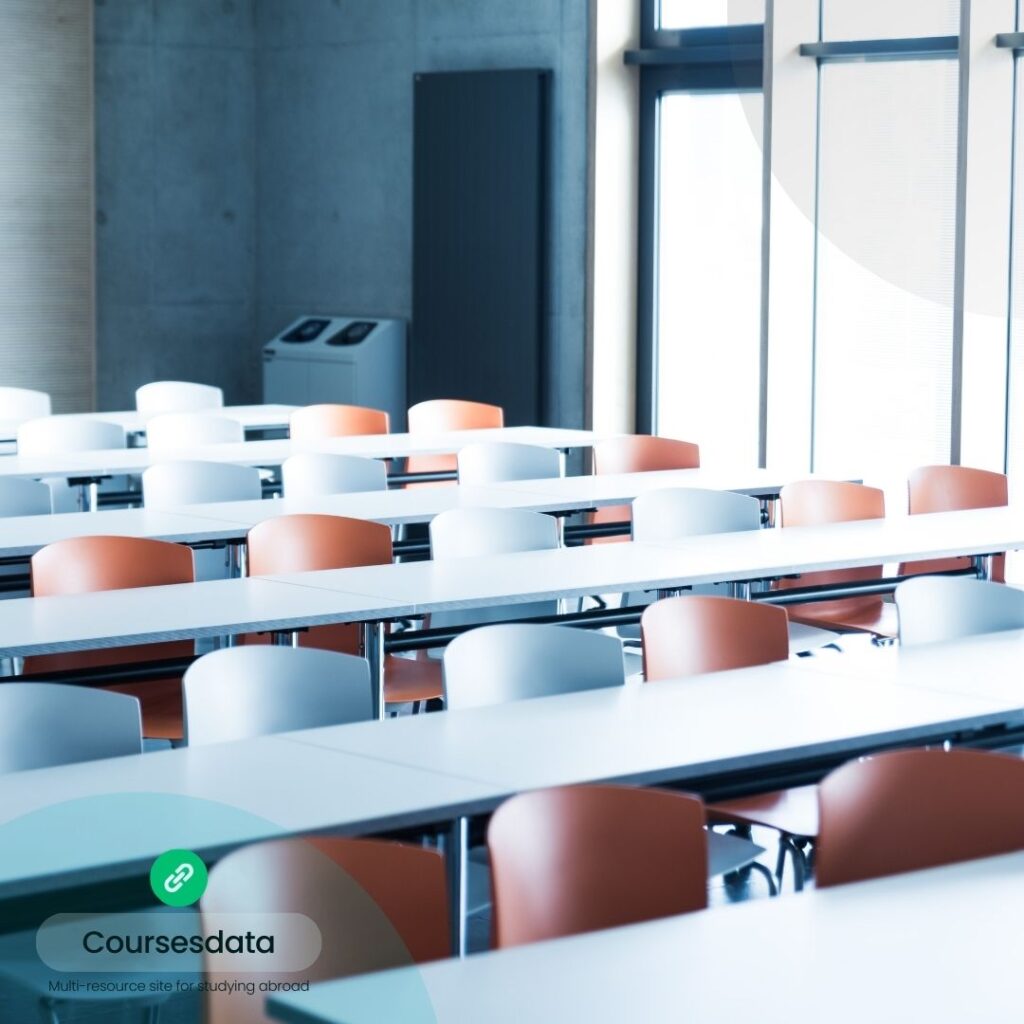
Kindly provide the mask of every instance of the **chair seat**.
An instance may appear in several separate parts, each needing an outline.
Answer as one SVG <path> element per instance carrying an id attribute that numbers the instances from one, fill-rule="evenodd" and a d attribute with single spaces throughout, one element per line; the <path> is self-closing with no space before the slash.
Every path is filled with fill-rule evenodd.
<path id="1" fill-rule="evenodd" d="M 102 688 L 139 698 L 141 707 L 143 737 L 151 739 L 182 740 L 184 735 L 181 679 L 176 677 L 166 679 L 106 686 Z"/>
<path id="2" fill-rule="evenodd" d="M 885 637 L 898 637 L 898 619 L 895 604 L 888 602 L 881 602 L 879 606 L 869 609 L 864 612 L 831 617 L 827 602 L 823 602 L 819 611 L 815 610 L 815 604 L 801 604 L 787 608 L 792 622 L 808 626 L 821 627 L 841 632 L 866 632 Z"/>
<path id="3" fill-rule="evenodd" d="M 797 838 L 814 839 L 818 831 L 817 785 L 808 785 L 715 803 L 707 807 L 708 822 L 765 826 Z"/>
<path id="4" fill-rule="evenodd" d="M 707 833 L 708 877 L 713 878 L 720 875 L 729 874 L 750 866 L 764 852 L 764 848 L 749 840 L 736 836 L 719 834 L 709 830 Z"/>
<path id="5" fill-rule="evenodd" d="M 385 659 L 385 702 L 391 704 L 418 702 L 442 697 L 443 693 L 442 664 L 439 660 L 419 658 L 414 659 L 389 656 Z"/>

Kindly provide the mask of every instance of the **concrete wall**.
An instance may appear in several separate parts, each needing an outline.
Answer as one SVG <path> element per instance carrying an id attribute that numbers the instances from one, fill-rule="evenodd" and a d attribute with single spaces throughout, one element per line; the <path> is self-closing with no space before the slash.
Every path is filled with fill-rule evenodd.
<path id="1" fill-rule="evenodd" d="M 582 424 L 585 332 L 588 0 L 176 0 L 108 0 L 97 8 L 97 80 L 99 111 L 100 403 L 123 406 L 135 384 L 159 376 L 182 376 L 224 384 L 231 400 L 259 400 L 261 344 L 296 315 L 314 310 L 411 317 L 412 78 L 415 71 L 542 66 L 553 69 L 552 251 L 549 304 L 549 421 Z"/>
<path id="2" fill-rule="evenodd" d="M 98 408 L 132 407 L 135 387 L 155 378 L 189 379 L 223 386 L 230 401 L 252 400 L 260 392 L 258 346 L 254 340 L 255 172 L 255 14 L 253 0 L 96 0 Z"/>

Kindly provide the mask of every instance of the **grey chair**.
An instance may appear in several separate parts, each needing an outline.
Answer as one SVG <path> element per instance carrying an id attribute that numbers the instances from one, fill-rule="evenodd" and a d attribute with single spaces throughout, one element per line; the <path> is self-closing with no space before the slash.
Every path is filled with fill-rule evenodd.
<path id="1" fill-rule="evenodd" d="M 450 642 L 443 655 L 443 668 L 446 708 L 450 710 L 498 704 L 538 697 L 623 685 L 625 681 L 621 644 L 614 637 L 567 626 L 521 623 L 504 623 L 480 627 L 465 633 Z"/>
<path id="2" fill-rule="evenodd" d="M 966 577 L 922 576 L 900 583 L 894 591 L 898 615 L 900 645 L 910 646 L 957 639 L 979 634 L 1024 628 L 1024 590 L 1003 584 Z"/>
<path id="3" fill-rule="evenodd" d="M 467 445 L 459 451 L 457 458 L 459 482 L 463 484 L 478 485 L 521 480 L 556 478 L 562 476 L 561 454 L 555 449 L 535 445 L 503 442 L 484 442 Z"/>
<path id="4" fill-rule="evenodd" d="M 131 696 L 97 689 L 41 682 L 19 683 L 12 682 L 0 685 L 0 774 L 4 773 L 141 753 L 142 749 L 141 715 L 139 701 Z"/>
<path id="5" fill-rule="evenodd" d="M 255 467 L 197 460 L 165 461 L 151 466 L 142 473 L 143 502 L 146 508 L 163 509 L 192 504 L 242 500 L 257 500 L 262 498 L 262 487 L 259 469 Z"/>
<path id="6" fill-rule="evenodd" d="M 734 492 L 692 488 L 667 488 L 641 494 L 633 501 L 632 534 L 634 541 L 653 544 L 668 543 L 702 535 L 759 530 L 761 526 L 761 506 L 756 498 Z M 790 622 L 790 653 L 802 653 L 835 643 L 840 635 L 827 630 Z M 731 584 L 712 584 L 693 588 L 694 593 L 730 596 Z M 639 627 L 622 627 L 619 634 L 630 640 L 639 638 Z M 643 595 L 629 595 L 629 601 L 635 604 L 644 603 Z"/>
<path id="7" fill-rule="evenodd" d="M 387 490 L 387 466 L 384 460 L 332 453 L 302 452 L 288 457 L 281 466 L 281 472 L 284 498 L 305 498 L 347 493 Z"/>
<path id="8" fill-rule="evenodd" d="M 621 644 L 616 637 L 566 626 L 520 623 L 505 623 L 480 627 L 453 639 L 444 652 L 443 669 L 446 708 L 451 711 L 625 685 L 625 673 Z M 709 876 L 735 872 L 748 867 L 757 867 L 766 877 L 774 894 L 774 883 L 769 872 L 754 862 L 764 849 L 744 838 L 708 832 Z"/>
<path id="9" fill-rule="evenodd" d="M 51 490 L 45 483 L 21 478 L 0 478 L 0 517 L 6 517 L 47 514 L 51 513 Z"/>
<path id="10" fill-rule="evenodd" d="M 182 678 L 185 744 L 191 746 L 224 742 L 287 731 L 367 720 L 372 719 L 372 694 L 368 664 L 363 658 L 326 650 L 255 645 L 222 649 L 207 654 L 192 664 Z"/>

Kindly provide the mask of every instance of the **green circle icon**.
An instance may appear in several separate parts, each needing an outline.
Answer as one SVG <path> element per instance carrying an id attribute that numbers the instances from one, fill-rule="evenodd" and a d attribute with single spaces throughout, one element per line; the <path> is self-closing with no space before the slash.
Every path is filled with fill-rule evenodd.
<path id="1" fill-rule="evenodd" d="M 177 849 L 162 853 L 154 862 L 150 871 L 150 881 L 152 889 L 157 898 L 165 904 L 175 907 L 189 906 L 197 902 L 206 890 L 208 879 L 207 869 L 201 858 L 192 851 Z"/>

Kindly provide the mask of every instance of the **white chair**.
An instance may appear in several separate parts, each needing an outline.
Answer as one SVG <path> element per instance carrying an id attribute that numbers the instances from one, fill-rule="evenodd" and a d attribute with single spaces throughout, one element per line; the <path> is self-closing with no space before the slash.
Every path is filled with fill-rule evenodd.
<path id="1" fill-rule="evenodd" d="M 558 523 L 553 517 L 527 510 L 486 508 L 450 509 L 439 514 L 430 522 L 429 533 L 432 559 L 436 561 L 477 558 L 481 556 L 557 549 L 560 545 Z M 559 606 L 557 600 L 478 609 L 472 612 L 444 612 L 431 614 L 430 625 L 436 627 L 457 624 L 491 622 L 556 614 Z"/>
<path id="2" fill-rule="evenodd" d="M 126 432 L 120 424 L 89 418 L 65 417 L 43 417 L 21 423 L 17 431 L 17 453 L 24 456 L 37 456 L 85 451 L 126 448 Z"/>
<path id="3" fill-rule="evenodd" d="M 368 664 L 363 658 L 326 650 L 255 645 L 222 649 L 206 655 L 190 665 L 183 678 L 184 735 L 186 744 L 192 746 L 231 741 L 280 732 L 368 720 L 373 717 L 371 688 Z"/>
<path id="4" fill-rule="evenodd" d="M 257 500 L 262 497 L 262 486 L 259 468 L 216 462 L 183 460 L 160 463 L 147 468 L 142 475 L 143 505 L 148 508 L 164 509 L 182 505 L 227 501 Z"/>
<path id="5" fill-rule="evenodd" d="M 981 634 L 1024 628 L 1024 590 L 1003 584 L 966 577 L 922 576 L 900 583 L 895 590 L 895 601 L 898 613 L 900 645 L 909 646 L 959 639 Z"/>
<path id="6" fill-rule="evenodd" d="M 139 387 L 136 391 L 136 409 L 146 418 L 166 413 L 190 412 L 214 409 L 223 407 L 223 391 L 218 387 L 184 381 L 157 381 Z"/>
<path id="7" fill-rule="evenodd" d="M 50 394 L 36 390 L 14 387 L 0 387 L 0 421 L 20 421 L 49 416 L 52 411 Z"/>
<path id="8" fill-rule="evenodd" d="M 219 416 L 207 413 L 167 413 L 158 415 L 147 421 L 147 445 L 152 450 L 158 452 L 212 444 L 244 442 L 244 427 L 239 421 L 226 416 Z"/>
<path id="9" fill-rule="evenodd" d="M 73 452 L 125 448 L 127 443 L 126 431 L 120 424 L 88 418 L 58 416 L 33 419 L 20 425 L 16 433 L 18 455 L 27 456 L 59 455 Z M 54 513 L 94 507 L 99 487 L 94 483 L 80 487 L 77 494 L 64 477 L 44 477 L 43 481 L 51 491 L 51 507 Z"/>
<path id="10" fill-rule="evenodd" d="M 323 453 L 300 453 L 291 456 L 282 463 L 281 471 L 284 496 L 290 498 L 307 498 L 337 494 L 371 491 L 382 491 L 387 489 L 387 470 L 385 462 L 381 460 L 346 455 Z"/>
<path id="11" fill-rule="evenodd" d="M 632 536 L 635 541 L 653 544 L 668 543 L 691 537 L 721 533 L 761 530 L 761 508 L 757 498 L 733 492 L 693 488 L 666 488 L 639 495 L 632 503 Z M 823 629 L 790 622 L 790 652 L 796 654 L 820 648 L 836 642 L 840 635 Z M 728 596 L 732 591 L 731 584 L 712 584 L 693 588 L 692 592 Z M 620 627 L 620 635 L 633 639 L 639 637 L 639 627 Z M 627 598 L 631 604 L 651 603 L 645 595 L 632 594 Z"/>
<path id="12" fill-rule="evenodd" d="M 621 646 L 615 638 L 596 632 L 565 626 L 522 623 L 502 623 L 471 630 L 452 640 L 444 651 L 443 666 L 446 709 L 453 710 L 492 705 L 545 696 L 624 685 L 625 677 Z"/>
<path id="13" fill-rule="evenodd" d="M 51 491 L 47 485 L 37 481 L 10 477 L 0 479 L 0 517 L 4 517 L 49 514 L 51 510 Z"/>
<path id="14" fill-rule="evenodd" d="M 142 749 L 142 728 L 139 700 L 128 695 L 97 689 L 40 682 L 20 683 L 0 684 L 0 774 L 10 772 L 141 753 Z"/>
<path id="15" fill-rule="evenodd" d="M 534 445 L 514 443 L 490 442 L 467 445 L 460 450 L 457 457 L 459 482 L 463 484 L 478 485 L 510 481 L 561 477 L 561 455 L 557 450 Z"/>

